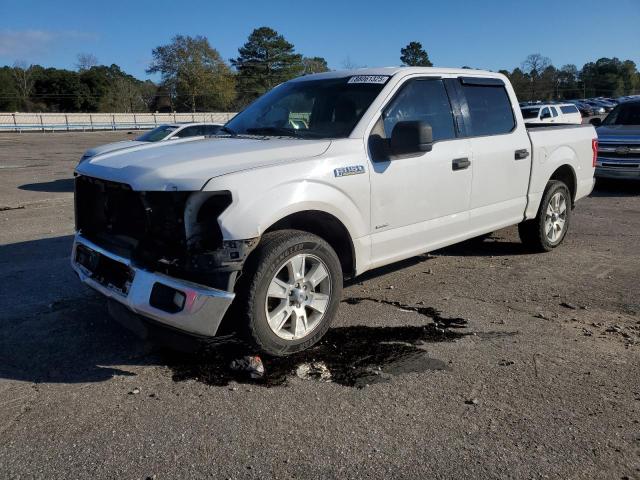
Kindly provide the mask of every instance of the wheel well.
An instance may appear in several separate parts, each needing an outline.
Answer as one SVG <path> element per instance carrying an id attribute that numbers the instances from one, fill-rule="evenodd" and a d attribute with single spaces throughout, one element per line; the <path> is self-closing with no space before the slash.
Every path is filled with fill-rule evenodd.
<path id="1" fill-rule="evenodd" d="M 294 213 L 280 220 L 268 228 L 266 232 L 285 229 L 294 229 L 308 232 L 318 236 L 325 240 L 335 251 L 341 263 L 344 276 L 348 278 L 355 274 L 355 261 L 354 246 L 348 231 L 341 221 L 332 215 L 325 212 L 313 210 Z"/>
<path id="2" fill-rule="evenodd" d="M 566 184 L 570 192 L 572 203 L 574 202 L 577 188 L 575 174 L 571 166 L 565 164 L 554 171 L 554 172 L 550 178 L 550 180 L 557 180 L 561 181 Z"/>

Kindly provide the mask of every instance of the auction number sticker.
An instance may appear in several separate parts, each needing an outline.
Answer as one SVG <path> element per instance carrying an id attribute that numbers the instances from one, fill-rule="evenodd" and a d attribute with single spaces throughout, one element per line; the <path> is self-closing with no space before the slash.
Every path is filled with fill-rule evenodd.
<path id="1" fill-rule="evenodd" d="M 357 83 L 366 84 L 384 84 L 388 80 L 389 76 L 381 75 L 360 75 L 351 77 L 348 81 L 349 84 Z"/>

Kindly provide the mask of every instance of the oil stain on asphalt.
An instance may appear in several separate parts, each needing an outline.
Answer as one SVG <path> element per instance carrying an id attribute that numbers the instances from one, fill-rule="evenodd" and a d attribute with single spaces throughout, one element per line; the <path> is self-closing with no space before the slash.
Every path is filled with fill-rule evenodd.
<path id="1" fill-rule="evenodd" d="M 344 303 L 355 304 L 366 301 L 388 304 L 403 310 L 414 311 L 431 319 L 428 324 L 417 326 L 382 327 L 355 326 L 331 328 L 320 342 L 308 350 L 285 357 L 262 357 L 264 373 L 260 378 L 251 378 L 250 372 L 231 368 L 232 362 L 242 356 L 251 354 L 238 342 L 232 341 L 211 347 L 185 361 L 184 357 L 167 360 L 174 373 L 174 381 L 195 380 L 214 386 L 226 386 L 232 381 L 269 387 L 286 385 L 293 376 L 321 381 L 330 381 L 345 386 L 361 388 L 371 384 L 386 382 L 397 375 L 435 370 L 444 370 L 448 367 L 443 361 L 430 357 L 424 347 L 427 342 L 453 341 L 469 333 L 460 331 L 467 326 L 467 321 L 461 318 L 444 318 L 439 311 L 430 307 L 405 305 L 400 303 L 364 297 L 347 298 Z"/>

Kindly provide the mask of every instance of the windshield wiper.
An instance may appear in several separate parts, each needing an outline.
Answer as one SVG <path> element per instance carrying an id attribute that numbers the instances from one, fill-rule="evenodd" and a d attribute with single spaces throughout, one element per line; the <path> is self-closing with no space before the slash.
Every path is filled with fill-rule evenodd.
<path id="1" fill-rule="evenodd" d="M 236 132 L 229 128 L 225 126 L 222 126 L 219 130 L 219 131 L 228 133 L 232 136 L 236 136 L 237 134 Z"/>
<path id="2" fill-rule="evenodd" d="M 262 135 L 271 136 L 287 136 L 297 138 L 302 137 L 296 130 L 287 128 L 279 127 L 275 127 L 269 126 L 267 127 L 261 127 L 247 128 L 246 132 L 250 134 Z"/>

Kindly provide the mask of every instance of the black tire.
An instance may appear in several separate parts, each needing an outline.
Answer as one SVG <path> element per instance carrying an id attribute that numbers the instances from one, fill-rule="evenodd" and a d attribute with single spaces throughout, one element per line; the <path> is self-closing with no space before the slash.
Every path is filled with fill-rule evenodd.
<path id="1" fill-rule="evenodd" d="M 540 252 L 548 252 L 560 245 L 564 239 L 568 230 L 570 223 L 572 208 L 571 194 L 566 184 L 561 181 L 555 180 L 550 180 L 547 185 L 536 216 L 534 219 L 523 221 L 518 226 L 519 235 L 524 245 L 529 249 Z M 558 238 L 551 240 L 547 234 L 546 223 L 549 204 L 556 194 L 560 194 L 565 201 L 564 224 Z"/>
<path id="2" fill-rule="evenodd" d="M 248 259 L 243 270 L 243 275 L 236 289 L 237 299 L 245 340 L 264 353 L 275 356 L 284 356 L 307 349 L 316 343 L 324 336 L 337 312 L 342 294 L 343 280 L 341 265 L 336 253 L 328 243 L 318 236 L 306 232 L 294 230 L 281 230 L 267 233 L 263 236 L 259 245 Z M 266 310 L 268 289 L 273 279 L 289 260 L 300 254 L 306 254 L 320 259 L 329 273 L 328 280 L 330 287 L 329 301 L 323 315 L 316 325 L 307 335 L 297 339 L 286 339 L 276 334 L 269 324 Z"/>

